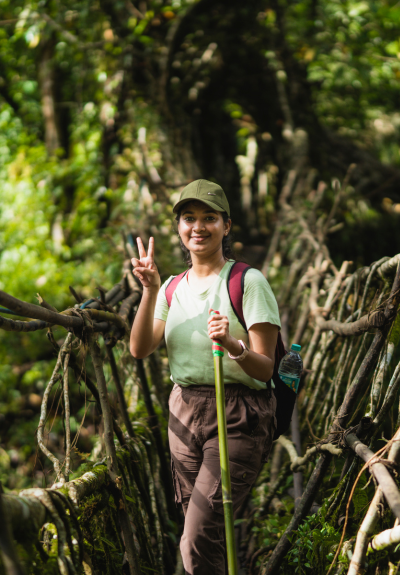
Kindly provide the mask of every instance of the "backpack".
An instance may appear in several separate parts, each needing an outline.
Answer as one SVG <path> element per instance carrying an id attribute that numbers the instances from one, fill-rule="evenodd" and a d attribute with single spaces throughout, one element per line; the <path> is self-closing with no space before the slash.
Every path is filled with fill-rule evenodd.
<path id="1" fill-rule="evenodd" d="M 272 378 L 275 385 L 274 394 L 277 401 L 277 405 L 275 414 L 277 422 L 277 427 L 274 434 L 274 440 L 286 432 L 290 425 L 291 420 L 296 398 L 296 393 L 285 384 L 280 378 L 278 373 L 279 363 L 286 353 L 282 338 L 279 330 L 275 354 L 275 361 L 273 374 Z M 232 266 L 227 281 L 227 288 L 232 308 L 238 320 L 242 326 L 247 332 L 243 311 L 243 300 L 245 275 L 251 266 L 242 262 L 235 262 Z M 187 270 L 172 278 L 166 287 L 165 294 L 168 305 L 170 307 L 175 290 L 179 283 L 189 271 Z M 267 383 L 269 389 L 271 389 L 271 379 Z"/>

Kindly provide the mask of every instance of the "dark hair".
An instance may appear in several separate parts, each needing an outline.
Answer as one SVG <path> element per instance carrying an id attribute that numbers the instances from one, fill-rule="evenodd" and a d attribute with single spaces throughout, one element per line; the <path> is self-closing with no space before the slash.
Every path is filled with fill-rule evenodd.
<path id="1" fill-rule="evenodd" d="M 236 260 L 236 257 L 233 251 L 232 246 L 232 242 L 233 240 L 231 230 L 227 235 L 223 237 L 222 242 L 222 246 L 223 256 L 226 261 L 231 259 Z M 182 241 L 181 237 L 179 235 L 180 246 L 182 250 L 184 262 L 187 264 L 188 268 L 192 268 L 192 262 L 190 252 L 185 246 Z M 222 215 L 224 223 L 226 223 L 231 219 L 226 212 L 218 212 Z M 180 219 L 183 207 L 179 210 L 175 218 L 178 225 Z"/>

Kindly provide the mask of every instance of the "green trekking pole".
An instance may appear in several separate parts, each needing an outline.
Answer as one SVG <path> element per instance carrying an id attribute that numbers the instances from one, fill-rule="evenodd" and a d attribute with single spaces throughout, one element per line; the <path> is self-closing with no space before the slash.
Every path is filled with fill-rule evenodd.
<path id="1" fill-rule="evenodd" d="M 214 361 L 215 382 L 219 444 L 221 475 L 222 494 L 225 524 L 226 544 L 227 551 L 228 571 L 229 575 L 237 575 L 237 564 L 234 531 L 234 527 L 233 508 L 231 492 L 231 481 L 229 467 L 229 458 L 227 438 L 227 428 L 225 406 L 225 396 L 222 359 L 224 354 L 224 349 L 221 344 L 221 340 L 215 339 L 212 344 L 212 350 Z M 219 312 L 212 311 L 211 314 L 218 314 Z"/>

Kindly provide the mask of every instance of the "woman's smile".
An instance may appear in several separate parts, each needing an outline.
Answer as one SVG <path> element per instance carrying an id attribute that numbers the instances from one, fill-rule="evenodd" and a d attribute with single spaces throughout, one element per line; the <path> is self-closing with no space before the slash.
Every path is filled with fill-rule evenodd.
<path id="1" fill-rule="evenodd" d="M 183 209 L 179 219 L 178 230 L 182 241 L 188 250 L 204 258 L 208 253 L 208 256 L 222 249 L 222 242 L 223 238 L 228 232 L 230 227 L 230 223 L 225 223 L 221 214 L 202 202 L 196 201 L 190 201 Z"/>
<path id="2" fill-rule="evenodd" d="M 196 243 L 200 243 L 206 240 L 210 236 L 191 236 L 191 239 L 195 241 Z"/>

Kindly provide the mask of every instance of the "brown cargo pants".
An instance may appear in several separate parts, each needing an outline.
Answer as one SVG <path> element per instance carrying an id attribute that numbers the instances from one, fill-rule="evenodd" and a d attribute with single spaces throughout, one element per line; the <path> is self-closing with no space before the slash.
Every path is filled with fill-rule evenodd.
<path id="1" fill-rule="evenodd" d="M 225 575 L 225 550 L 224 519 L 222 497 L 215 390 L 213 386 L 196 386 L 182 387 L 175 384 L 169 399 L 169 441 L 172 459 L 172 469 L 176 503 L 182 504 L 185 517 L 184 529 L 180 544 L 185 575 Z M 233 506 L 234 512 L 239 509 L 255 481 L 263 463 L 267 458 L 271 450 L 276 421 L 275 417 L 276 399 L 272 391 L 257 391 L 240 384 L 229 384 L 225 386 L 228 441 Z"/>

